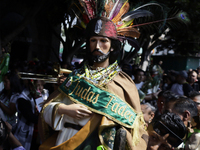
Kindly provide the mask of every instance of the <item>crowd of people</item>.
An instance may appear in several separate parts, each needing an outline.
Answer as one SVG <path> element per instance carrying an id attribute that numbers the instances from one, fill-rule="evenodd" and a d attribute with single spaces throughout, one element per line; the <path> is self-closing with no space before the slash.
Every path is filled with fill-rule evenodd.
<path id="1" fill-rule="evenodd" d="M 3 75 L 4 88 L 0 93 L 0 149 L 29 150 L 69 149 L 70 150 L 108 150 L 112 149 L 145 150 L 169 150 L 173 149 L 196 150 L 200 149 L 200 95 L 199 91 L 200 77 L 200 68 L 178 71 L 173 70 L 165 71 L 160 64 L 150 65 L 146 71 L 142 70 L 139 66 L 124 65 L 119 65 L 117 60 L 120 53 L 121 44 L 118 38 L 116 27 L 112 21 L 105 17 L 98 17 L 91 20 L 87 26 L 86 46 L 87 54 L 84 60 L 79 67 L 74 69 L 71 74 L 63 75 L 57 83 L 50 83 L 51 86 L 45 86 L 45 82 L 40 78 L 35 77 L 21 78 L 21 72 L 40 74 L 51 74 L 53 63 L 49 62 L 45 63 L 38 61 L 34 61 L 12 64 L 8 72 Z"/>
<path id="2" fill-rule="evenodd" d="M 152 144 L 151 137 L 152 131 L 155 131 L 157 135 L 156 141 L 154 143 L 149 149 L 153 149 L 153 145 L 156 146 L 162 145 L 161 138 L 165 136 L 167 133 L 171 136 L 177 136 L 182 144 L 176 145 L 176 149 L 180 149 L 195 150 L 200 149 L 200 144 L 199 130 L 200 132 L 199 123 L 199 116 L 200 108 L 199 110 L 200 102 L 200 93 L 199 89 L 200 83 L 200 67 L 195 68 L 193 69 L 177 71 L 175 70 L 169 70 L 165 71 L 160 65 L 153 65 L 146 71 L 142 70 L 139 66 L 130 66 L 132 72 L 131 76 L 138 90 L 138 93 L 140 97 L 141 107 L 144 117 L 146 124 L 147 130 L 150 136 L 149 140 L 149 144 Z M 176 128 L 174 123 L 172 123 L 174 118 L 169 120 L 173 125 L 173 127 L 169 125 L 164 126 L 162 125 L 163 130 L 168 128 L 168 132 L 164 134 L 161 134 L 160 131 L 155 130 L 158 121 L 164 114 L 165 119 L 169 119 L 169 116 L 177 115 L 175 121 L 181 123 L 180 128 L 185 128 L 184 130 L 180 131 L 177 129 L 172 130 L 171 127 Z M 182 136 L 175 132 L 185 133 Z M 167 139 L 169 145 L 170 144 L 174 147 L 170 142 L 173 142 Z"/>
<path id="3" fill-rule="evenodd" d="M 2 122 L 6 122 L 6 125 L 10 125 L 12 130 L 10 132 L 19 142 L 26 150 L 31 149 L 38 149 L 39 145 L 40 145 L 38 132 L 37 125 L 40 108 L 41 106 L 48 97 L 49 93 L 48 89 L 44 89 L 44 82 L 40 80 L 37 80 L 21 79 L 18 73 L 14 72 L 9 72 L 4 75 L 4 88 L 0 93 L 0 116 L 2 120 Z M 10 144 L 9 142 L 5 142 L 5 149 L 9 149 Z M 13 145 L 16 146 L 18 145 Z"/>
<path id="4" fill-rule="evenodd" d="M 153 67 L 147 71 L 142 70 L 139 66 L 137 68 L 130 65 L 129 75 L 127 72 L 127 74 L 132 80 L 137 88 L 140 99 L 140 103 L 141 109 L 145 123 L 145 129 L 148 133 L 148 144 L 147 149 L 169 149 L 173 148 L 178 149 L 195 150 L 200 148 L 200 133 L 199 135 L 200 127 L 200 121 L 199 117 L 200 107 L 200 94 L 199 90 L 200 78 L 200 71 L 199 67 L 195 69 L 185 70 L 179 71 L 171 70 L 166 73 L 161 67 Z M 40 111 L 45 102 L 52 93 L 58 88 L 58 83 L 50 83 L 51 86 L 47 86 L 43 80 L 21 79 L 18 73 L 25 70 L 9 70 L 3 77 L 4 87 L 0 94 L 0 115 L 2 124 L 7 127 L 7 132 L 11 138 L 14 138 L 17 144 L 12 144 L 6 140 L 4 143 L 4 149 L 9 149 L 13 147 L 25 148 L 26 149 L 37 150 L 42 143 L 42 140 L 38 128 L 38 123 Z M 36 62 L 31 61 L 27 70 L 32 73 L 31 69 L 37 67 Z M 69 75 L 63 75 L 65 79 Z M 126 72 L 127 68 L 123 71 Z M 36 101 L 39 100 L 40 104 Z M 4 121 L 7 124 L 3 124 Z M 52 89 L 53 87 L 57 87 Z"/>

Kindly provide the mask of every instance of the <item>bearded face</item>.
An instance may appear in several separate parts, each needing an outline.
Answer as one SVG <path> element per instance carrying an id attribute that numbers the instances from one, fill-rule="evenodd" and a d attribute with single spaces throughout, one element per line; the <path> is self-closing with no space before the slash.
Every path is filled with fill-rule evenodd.
<path id="1" fill-rule="evenodd" d="M 93 36 L 89 39 L 90 47 L 90 53 L 92 61 L 96 63 L 100 62 L 104 62 L 105 60 L 109 59 L 110 50 L 111 51 L 113 51 L 113 49 L 111 49 L 111 40 L 109 38 L 101 36 Z"/>

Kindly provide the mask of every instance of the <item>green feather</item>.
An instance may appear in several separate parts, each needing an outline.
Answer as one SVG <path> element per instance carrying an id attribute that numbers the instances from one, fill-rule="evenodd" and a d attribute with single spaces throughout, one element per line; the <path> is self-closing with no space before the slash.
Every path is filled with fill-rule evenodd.
<path id="1" fill-rule="evenodd" d="M 126 22 L 123 22 L 123 25 L 119 27 L 118 28 L 118 29 L 127 27 L 132 23 L 134 19 L 131 20 Z"/>
<path id="2" fill-rule="evenodd" d="M 104 7 L 106 2 L 106 0 L 97 0 L 96 4 L 97 6 L 96 10 L 97 8 L 97 16 L 102 16 L 105 11 Z"/>

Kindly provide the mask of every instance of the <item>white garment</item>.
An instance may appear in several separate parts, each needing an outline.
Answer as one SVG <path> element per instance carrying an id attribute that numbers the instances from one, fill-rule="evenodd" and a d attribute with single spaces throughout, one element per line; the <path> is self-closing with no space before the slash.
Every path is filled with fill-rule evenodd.
<path id="1" fill-rule="evenodd" d="M 144 82 L 139 82 L 141 83 L 135 83 L 136 87 L 138 90 L 143 86 Z"/>
<path id="2" fill-rule="evenodd" d="M 172 92 L 178 95 L 183 96 L 184 95 L 183 86 L 184 85 L 176 83 L 172 85 L 171 90 Z"/>
<path id="3" fill-rule="evenodd" d="M 60 131 L 57 138 L 56 145 L 62 144 L 64 142 L 69 139 L 73 136 L 78 132 L 78 130 L 70 128 L 65 128 L 64 125 L 66 122 L 78 125 L 83 126 L 88 122 L 91 117 L 86 117 L 83 119 L 78 120 L 71 117 L 65 114 L 63 115 L 61 115 L 56 112 L 55 120 L 53 120 L 54 110 L 54 106 L 58 104 L 60 104 L 60 102 L 51 102 L 44 110 L 43 116 L 46 123 L 50 125 L 54 130 L 59 131 Z M 61 102 L 67 105 L 73 104 L 73 103 L 69 98 L 65 97 Z M 54 124 L 51 123 L 53 122 Z"/>
<path id="4" fill-rule="evenodd" d="M 184 150 L 185 145 L 183 141 L 177 148 L 174 148 L 174 150 Z"/>
<path id="5" fill-rule="evenodd" d="M 17 101 L 16 105 L 17 104 L 17 110 L 19 115 L 18 116 L 18 123 L 17 123 L 15 131 L 13 135 L 16 137 L 26 150 L 30 150 L 32 138 L 33 136 L 34 126 L 35 124 L 31 122 L 30 122 L 25 118 L 23 113 L 18 109 L 19 108 L 18 105 L 19 104 Z M 18 98 L 20 99 L 21 98 L 25 100 L 30 102 L 31 106 L 31 110 L 28 111 L 33 111 L 32 112 L 34 115 L 35 111 L 35 103 L 33 98 L 31 97 L 29 97 L 30 91 L 28 89 L 24 89 L 21 94 L 20 94 Z M 28 112 L 26 113 L 30 114 Z"/>
<path id="6" fill-rule="evenodd" d="M 49 91 L 47 89 L 43 89 L 42 94 L 41 92 L 43 99 L 43 100 L 47 100 L 47 99 L 49 96 Z"/>
<path id="7" fill-rule="evenodd" d="M 188 140 L 187 142 L 186 140 L 185 146 L 185 150 L 200 150 L 200 133 L 193 133 L 189 139 Z"/>
<path id="8" fill-rule="evenodd" d="M 1 97 L 1 102 L 7 107 L 9 107 L 10 103 L 16 104 L 17 98 L 18 100 L 19 93 L 13 93 L 10 98 L 4 94 L 1 94 L 0 99 Z M 6 121 L 13 127 L 16 125 L 17 121 L 17 112 L 13 115 L 9 115 L 4 112 L 3 111 L 4 115 L 5 119 L 6 117 L 5 121 Z"/>

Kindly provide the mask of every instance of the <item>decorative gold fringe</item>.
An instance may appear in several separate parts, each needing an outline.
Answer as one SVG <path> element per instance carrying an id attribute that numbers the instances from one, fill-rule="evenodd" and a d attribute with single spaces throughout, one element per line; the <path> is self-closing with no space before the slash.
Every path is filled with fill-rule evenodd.
<path id="1" fill-rule="evenodd" d="M 145 123 L 142 112 L 138 113 L 138 114 L 134 122 L 133 127 L 131 130 L 132 139 L 133 141 L 132 142 L 133 146 L 136 146 L 139 142 L 140 141 L 139 137 L 140 139 L 139 134 L 140 136 L 139 129 L 140 127 L 145 124 Z"/>

